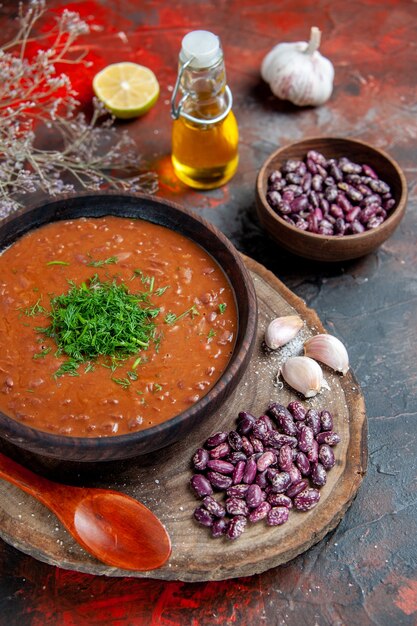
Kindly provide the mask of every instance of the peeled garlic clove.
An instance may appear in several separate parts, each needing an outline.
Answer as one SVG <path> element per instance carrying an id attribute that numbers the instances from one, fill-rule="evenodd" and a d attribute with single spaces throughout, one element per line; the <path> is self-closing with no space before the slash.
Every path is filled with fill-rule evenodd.
<path id="1" fill-rule="evenodd" d="M 328 334 L 318 334 L 306 341 L 304 345 L 304 352 L 306 356 L 317 360 L 327 365 L 336 371 L 346 374 L 349 369 L 349 360 L 347 351 L 343 343 L 337 338 Z"/>
<path id="2" fill-rule="evenodd" d="M 293 388 L 301 393 L 307 398 L 312 397 L 319 393 L 322 387 L 328 387 L 323 378 L 323 373 L 319 364 L 314 360 L 306 356 L 296 356 L 288 359 L 281 368 L 281 374 L 285 381 Z"/>
<path id="3" fill-rule="evenodd" d="M 300 317 L 296 315 L 284 316 L 276 318 L 270 322 L 265 332 L 265 343 L 269 348 L 274 350 L 284 345 L 294 338 L 302 327 L 303 326 L 303 322 Z"/>

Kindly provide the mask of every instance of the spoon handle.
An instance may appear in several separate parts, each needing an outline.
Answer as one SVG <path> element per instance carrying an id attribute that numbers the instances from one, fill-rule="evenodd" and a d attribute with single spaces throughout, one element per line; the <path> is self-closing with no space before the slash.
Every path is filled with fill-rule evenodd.
<path id="1" fill-rule="evenodd" d="M 1 453 L 0 454 L 0 477 L 13 484 L 34 497 L 48 507 L 53 507 L 53 501 L 54 493 L 60 486 L 32 472 Z"/>

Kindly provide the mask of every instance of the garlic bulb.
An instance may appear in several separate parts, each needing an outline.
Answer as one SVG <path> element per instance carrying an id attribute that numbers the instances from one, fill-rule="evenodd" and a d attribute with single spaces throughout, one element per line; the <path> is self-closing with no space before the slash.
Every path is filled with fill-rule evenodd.
<path id="1" fill-rule="evenodd" d="M 279 98 L 290 101 L 294 104 L 300 106 L 315 106 L 320 105 L 327 101 L 331 95 L 333 88 L 334 69 L 332 63 L 318 52 L 321 38 L 321 31 L 316 27 L 311 27 L 310 42 L 281 43 L 275 46 L 265 57 L 262 63 L 261 70 L 262 77 L 270 86 L 273 93 Z"/>
<path id="2" fill-rule="evenodd" d="M 304 351 L 305 355 L 321 362 L 327 365 L 336 371 L 346 374 L 349 369 L 349 359 L 347 351 L 343 343 L 337 338 L 328 334 L 318 334 L 306 341 L 304 345 Z"/>
<path id="3" fill-rule="evenodd" d="M 303 322 L 300 317 L 296 315 L 284 316 L 276 318 L 270 322 L 265 332 L 265 343 L 269 348 L 274 350 L 284 345 L 296 336 L 303 325 Z"/>
<path id="4" fill-rule="evenodd" d="M 322 387 L 328 388 L 327 384 L 324 380 L 322 370 L 319 364 L 314 360 L 305 356 L 296 356 L 290 358 L 282 365 L 280 373 L 288 385 L 301 393 L 307 398 L 312 397 L 319 393 Z"/>

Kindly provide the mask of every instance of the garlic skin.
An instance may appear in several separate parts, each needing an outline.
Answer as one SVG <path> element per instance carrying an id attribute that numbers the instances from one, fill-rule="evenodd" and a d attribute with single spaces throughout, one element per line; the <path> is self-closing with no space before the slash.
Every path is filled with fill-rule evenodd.
<path id="1" fill-rule="evenodd" d="M 336 371 L 341 372 L 344 376 L 349 369 L 349 357 L 345 346 L 339 339 L 329 334 L 318 334 L 306 341 L 304 345 L 304 352 L 306 356 L 317 360 L 327 365 Z"/>
<path id="2" fill-rule="evenodd" d="M 331 62 L 318 52 L 321 38 L 321 31 L 316 27 L 311 27 L 310 42 L 281 43 L 275 46 L 265 57 L 262 63 L 261 70 L 262 78 L 269 84 L 272 91 L 279 98 L 290 101 L 294 104 L 300 106 L 317 106 L 326 102 L 330 97 L 333 90 L 334 68 Z"/>
<path id="3" fill-rule="evenodd" d="M 282 365 L 280 373 L 288 385 L 301 393 L 307 398 L 313 397 L 319 393 L 322 387 L 329 388 L 323 377 L 323 373 L 319 364 L 314 360 L 306 356 L 296 356 L 290 358 Z"/>
<path id="4" fill-rule="evenodd" d="M 273 319 L 266 329 L 264 339 L 266 344 L 270 349 L 274 350 L 286 344 L 296 336 L 303 325 L 302 319 L 298 315 L 284 316 Z"/>

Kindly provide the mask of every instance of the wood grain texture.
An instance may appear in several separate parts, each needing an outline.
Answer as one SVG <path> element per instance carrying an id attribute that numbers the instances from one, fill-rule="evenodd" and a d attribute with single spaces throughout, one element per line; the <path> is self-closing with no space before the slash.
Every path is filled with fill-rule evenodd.
<path id="1" fill-rule="evenodd" d="M 213 540 L 206 529 L 198 526 L 191 517 L 197 502 L 188 485 L 191 476 L 190 459 L 195 449 L 213 432 L 222 429 L 231 430 L 239 411 L 244 409 L 260 415 L 272 400 L 286 404 L 296 396 L 291 390 L 276 383 L 276 373 L 282 360 L 301 351 L 303 339 L 324 330 L 316 314 L 262 266 L 247 258 L 246 263 L 252 274 L 259 303 L 259 320 L 255 352 L 249 367 L 237 389 L 217 414 L 204 421 L 184 440 L 153 455 L 111 465 L 94 478 L 83 476 L 82 481 L 96 486 L 117 489 L 139 499 L 157 515 L 166 527 L 172 542 L 172 556 L 165 566 L 152 572 L 129 572 L 100 564 L 78 547 L 53 516 L 35 501 L 7 483 L 0 483 L 0 535 L 10 544 L 42 561 L 68 569 L 97 574 L 189 581 L 219 580 L 262 572 L 290 560 L 317 542 L 339 522 L 357 492 L 367 467 L 367 424 L 363 396 L 351 372 L 343 378 L 326 370 L 324 375 L 331 388 L 305 403 L 309 407 L 326 407 L 334 413 L 335 427 L 343 439 L 335 449 L 337 463 L 328 476 L 319 505 L 308 513 L 291 512 L 289 522 L 282 527 L 270 528 L 260 522 L 250 527 L 238 541 Z M 262 347 L 263 332 L 267 321 L 279 315 L 287 315 L 297 311 L 306 322 L 297 338 L 281 351 L 267 355 Z"/>
<path id="2" fill-rule="evenodd" d="M 256 203 L 259 220 L 267 233 L 285 249 L 302 257 L 318 261 L 335 262 L 358 258 L 370 253 L 382 244 L 394 231 L 403 217 L 407 202 L 407 184 L 404 174 L 395 160 L 383 151 L 366 142 L 344 138 L 328 137 L 314 137 L 290 144 L 279 149 L 267 158 L 259 171 L 256 187 Z M 396 204 L 387 218 L 378 228 L 366 231 L 361 234 L 340 237 L 320 235 L 301 230 L 285 222 L 270 206 L 266 197 L 268 179 L 270 174 L 281 167 L 289 159 L 303 159 L 309 150 L 319 151 L 328 158 L 348 157 L 353 162 L 370 165 L 377 173 L 381 179 L 389 184 Z"/>

